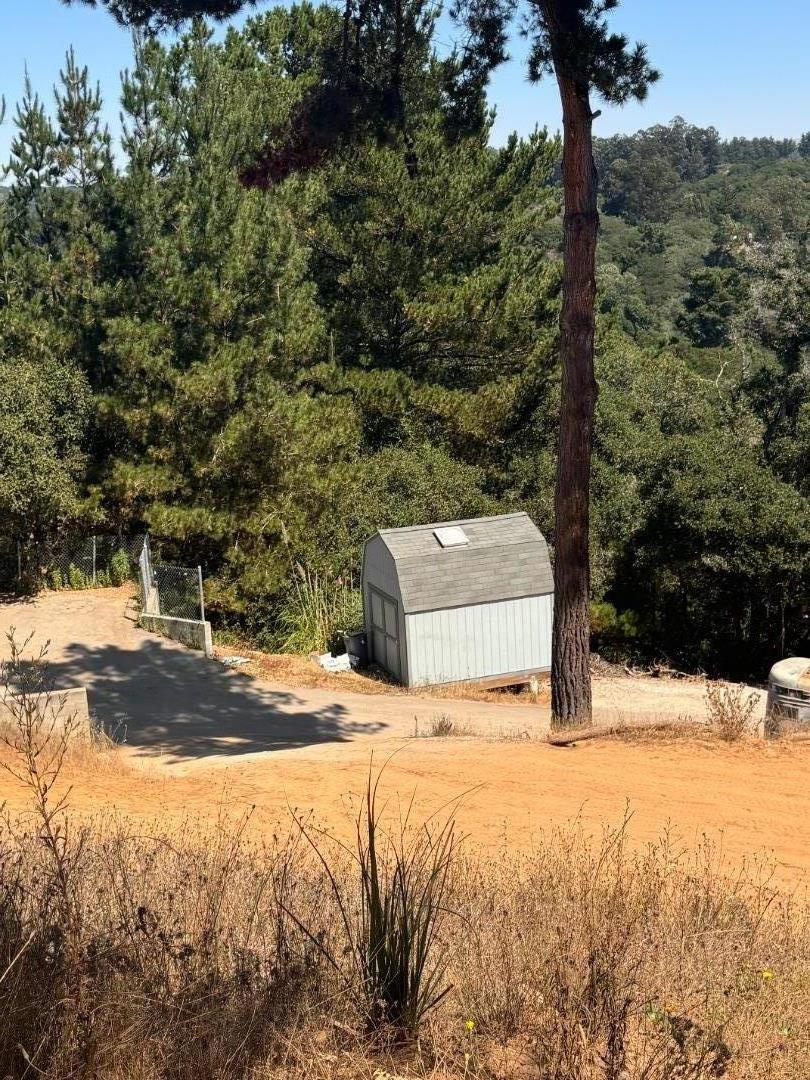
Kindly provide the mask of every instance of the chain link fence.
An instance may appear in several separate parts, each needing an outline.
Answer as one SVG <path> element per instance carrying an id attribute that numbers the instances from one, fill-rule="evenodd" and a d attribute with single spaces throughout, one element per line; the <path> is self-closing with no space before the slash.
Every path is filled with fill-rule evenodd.
<path id="1" fill-rule="evenodd" d="M 105 534 L 79 535 L 74 534 L 57 537 L 47 542 L 0 537 L 0 589 L 15 591 L 37 589 L 44 586 L 54 589 L 79 589 L 120 585 L 135 577 L 138 559 L 144 540 L 143 536 L 126 537 L 121 534 Z"/>
<path id="2" fill-rule="evenodd" d="M 93 535 L 75 539 L 58 547 L 51 555 L 45 584 L 55 589 L 64 588 L 78 589 L 90 587 L 118 586 L 134 578 L 137 561 L 143 542 L 143 536 L 130 538 L 110 535 Z"/>
<path id="3" fill-rule="evenodd" d="M 0 537 L 0 591 L 35 591 L 42 587 L 58 590 L 118 586 L 127 581 L 137 580 L 143 613 L 204 622 L 205 610 L 201 569 L 153 560 L 151 541 L 148 534 L 127 537 L 119 534 L 62 535 L 46 543 Z"/>
<path id="4" fill-rule="evenodd" d="M 144 613 L 198 621 L 205 621 L 205 610 L 201 567 L 188 567 L 154 561 L 148 534 L 145 538 L 139 560 L 139 580 L 142 609 Z"/>

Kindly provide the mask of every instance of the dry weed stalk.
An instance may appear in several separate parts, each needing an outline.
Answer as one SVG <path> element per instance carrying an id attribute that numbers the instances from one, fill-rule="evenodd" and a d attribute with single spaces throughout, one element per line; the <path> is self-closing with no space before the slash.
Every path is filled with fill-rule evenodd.
<path id="1" fill-rule="evenodd" d="M 754 727 L 754 717 L 759 704 L 757 695 L 746 690 L 745 686 L 718 682 L 708 682 L 705 695 L 707 716 L 710 725 L 724 741 L 731 742 L 738 741 L 746 735 L 751 734 Z"/>
<path id="2" fill-rule="evenodd" d="M 447 713 L 435 713 L 428 719 L 427 728 L 420 728 L 419 716 L 414 714 L 414 727 L 413 738 L 439 738 L 460 737 L 470 735 L 474 733 L 472 726 L 455 720 Z"/>
<path id="3" fill-rule="evenodd" d="M 80 861 L 84 840 L 83 831 L 78 832 L 78 842 L 71 843 L 70 824 L 65 813 L 70 789 L 55 797 L 54 789 L 72 742 L 79 736 L 82 726 L 76 715 L 65 708 L 63 698 L 56 701 L 49 681 L 46 661 L 48 642 L 26 660 L 25 655 L 34 635 L 30 635 L 21 643 L 17 642 L 15 628 L 7 634 L 10 657 L 3 663 L 0 687 L 7 722 L 0 731 L 0 741 L 10 753 L 10 757 L 0 760 L 0 766 L 28 790 L 43 849 L 50 863 L 55 884 L 54 899 L 59 904 L 64 927 L 70 928 L 69 941 L 75 940 L 75 897 L 72 885 L 74 869 Z"/>

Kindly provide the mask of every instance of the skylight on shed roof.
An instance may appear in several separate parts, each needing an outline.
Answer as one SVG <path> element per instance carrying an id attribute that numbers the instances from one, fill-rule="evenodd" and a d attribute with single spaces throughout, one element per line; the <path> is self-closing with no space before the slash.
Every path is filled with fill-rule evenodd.
<path id="1" fill-rule="evenodd" d="M 469 539 L 463 530 L 460 526 L 447 526 L 434 529 L 433 533 L 441 547 L 445 548 L 463 546 L 469 543 Z"/>

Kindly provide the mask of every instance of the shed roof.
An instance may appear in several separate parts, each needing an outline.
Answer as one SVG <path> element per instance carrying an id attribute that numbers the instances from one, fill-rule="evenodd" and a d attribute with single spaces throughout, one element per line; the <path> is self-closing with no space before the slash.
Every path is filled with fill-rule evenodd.
<path id="1" fill-rule="evenodd" d="M 469 519 L 382 530 L 378 534 L 394 560 L 405 612 L 428 611 L 552 593 L 553 575 L 545 539 L 526 513 L 520 512 L 501 516 Z M 461 525 L 468 542 L 462 546 L 442 547 L 433 530 Z"/>

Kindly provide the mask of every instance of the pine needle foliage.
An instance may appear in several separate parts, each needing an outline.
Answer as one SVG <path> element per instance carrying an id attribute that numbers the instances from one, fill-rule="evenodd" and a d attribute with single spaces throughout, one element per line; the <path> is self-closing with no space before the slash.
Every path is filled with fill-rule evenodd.
<path id="1" fill-rule="evenodd" d="M 226 11 L 226 3 L 99 3 L 122 18 L 154 17 L 136 31 L 131 65 L 122 77 L 123 134 L 117 153 L 103 123 L 105 104 L 81 57 L 68 52 L 53 103 L 28 84 L 7 111 L 12 134 L 6 198 L 0 200 L 0 549 L 15 552 L 15 537 L 50 539 L 75 525 L 165 535 L 180 561 L 206 567 L 212 621 L 263 647 L 279 648 L 302 616 L 291 559 L 325 582 L 358 575 L 363 541 L 377 529 L 525 509 L 554 543 L 553 495 L 560 391 L 558 320 L 561 288 L 559 142 L 544 129 L 493 148 L 485 81 L 502 55 L 509 0 L 462 0 L 448 14 L 462 32 L 448 52 L 446 26 L 422 0 L 363 2 L 352 123 L 310 169 L 291 168 L 265 189 L 246 188 L 242 180 L 264 151 L 278 151 L 313 92 L 340 79 L 345 14 L 359 19 L 359 4 L 270 6 L 219 36 L 200 18 L 170 37 L 152 34 L 161 21 Z M 810 185 L 805 140 L 720 140 L 717 132 L 680 121 L 595 143 L 602 215 L 597 282 L 596 378 L 590 600 L 634 615 L 633 652 L 731 678 L 762 677 L 773 654 L 806 652 L 810 539 L 807 227 Z M 611 5 L 577 0 L 606 69 L 583 74 L 632 95 L 650 75 L 643 57 L 606 29 Z M 525 8 L 529 38 L 543 45 L 540 1 Z"/>

